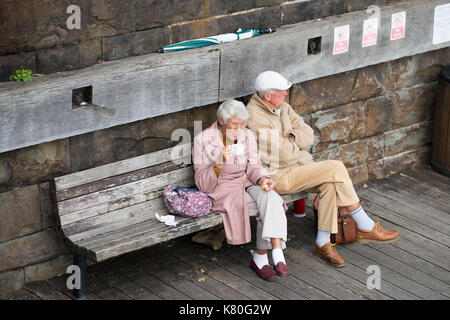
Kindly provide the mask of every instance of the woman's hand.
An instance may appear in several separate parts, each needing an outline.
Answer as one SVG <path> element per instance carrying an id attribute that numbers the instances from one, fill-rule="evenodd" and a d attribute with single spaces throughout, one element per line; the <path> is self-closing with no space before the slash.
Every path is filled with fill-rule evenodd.
<path id="1" fill-rule="evenodd" d="M 274 189 L 275 184 L 272 179 L 266 177 L 262 177 L 258 180 L 258 184 L 262 187 L 262 190 L 266 191 L 270 191 Z"/>
<path id="2" fill-rule="evenodd" d="M 221 154 L 216 161 L 216 165 L 218 168 L 222 168 L 225 163 L 226 165 L 227 159 L 232 159 L 233 157 L 232 147 L 230 144 L 222 149 L 222 153 Z"/>

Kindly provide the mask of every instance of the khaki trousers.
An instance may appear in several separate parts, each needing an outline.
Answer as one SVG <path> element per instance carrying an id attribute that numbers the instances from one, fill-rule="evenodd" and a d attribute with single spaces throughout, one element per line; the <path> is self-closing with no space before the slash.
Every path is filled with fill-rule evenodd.
<path id="1" fill-rule="evenodd" d="M 305 165 L 288 168 L 279 171 L 272 178 L 276 184 L 275 189 L 279 194 L 293 193 L 302 191 L 320 193 L 319 197 L 318 218 L 318 229 L 333 233 L 337 233 L 337 208 L 343 206 L 349 206 L 358 203 L 359 199 L 354 189 L 353 184 L 343 163 L 337 160 L 325 160 L 327 161 L 312 162 Z"/>
<path id="2" fill-rule="evenodd" d="M 271 238 L 282 238 L 282 249 L 286 248 L 285 243 L 287 239 L 287 220 L 283 205 L 283 199 L 274 190 L 268 191 L 262 190 L 260 186 L 249 186 L 246 191 L 249 213 L 252 216 L 256 216 L 257 223 L 256 244 L 257 249 L 266 250 L 272 249 Z"/>

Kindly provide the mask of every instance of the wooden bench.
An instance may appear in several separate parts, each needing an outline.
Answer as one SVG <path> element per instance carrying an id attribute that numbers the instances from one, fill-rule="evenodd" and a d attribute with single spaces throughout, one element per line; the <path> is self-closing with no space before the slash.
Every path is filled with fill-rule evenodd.
<path id="1" fill-rule="evenodd" d="M 222 220 L 220 213 L 212 212 L 200 218 L 188 218 L 176 216 L 177 226 L 167 226 L 156 219 L 154 214 L 164 215 L 168 214 L 161 192 L 168 184 L 190 187 L 194 186 L 194 172 L 189 157 L 183 157 L 175 153 L 181 148 L 179 146 L 97 167 L 56 178 L 52 182 L 52 195 L 58 226 L 74 250 L 74 265 L 80 266 L 81 278 L 81 288 L 72 290 L 75 298 L 82 298 L 85 293 L 85 280 L 86 258 L 99 262 L 126 253 L 221 224 Z M 307 197 L 306 193 L 283 195 L 286 203 Z"/>

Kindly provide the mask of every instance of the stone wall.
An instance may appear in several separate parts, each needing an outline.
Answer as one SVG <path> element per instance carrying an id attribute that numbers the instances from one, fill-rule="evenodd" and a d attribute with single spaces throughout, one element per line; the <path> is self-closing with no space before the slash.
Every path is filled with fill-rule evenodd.
<path id="1" fill-rule="evenodd" d="M 165 45 L 195 38 L 236 31 L 239 27 L 245 28 L 277 27 L 284 25 L 364 9 L 371 5 L 382 6 L 405 0 L 226 0 L 126 0 L 83 0 L 74 2 L 70 0 L 1 0 L 0 5 L 0 81 L 8 81 L 10 75 L 18 69 L 30 69 L 36 74 L 45 74 L 61 71 L 79 69 L 106 61 L 154 52 Z M 72 4 L 78 5 L 81 10 L 80 29 L 69 30 L 66 23 L 70 16 L 65 10 Z"/>

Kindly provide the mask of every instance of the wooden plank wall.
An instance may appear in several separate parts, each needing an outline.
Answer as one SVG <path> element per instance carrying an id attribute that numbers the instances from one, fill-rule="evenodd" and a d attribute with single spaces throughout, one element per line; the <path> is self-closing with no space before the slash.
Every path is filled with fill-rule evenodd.
<path id="1" fill-rule="evenodd" d="M 108 62 L 80 70 L 56 73 L 39 78 L 28 84 L 7 82 L 0 84 L 0 153 L 28 146 L 81 134 L 225 100 L 253 93 L 253 83 L 257 73 L 270 69 L 280 72 L 295 83 L 339 73 L 358 68 L 450 46 L 450 41 L 436 45 L 432 45 L 434 14 L 434 8 L 438 5 L 450 3 L 448 0 L 425 0 L 406 2 L 382 8 L 379 26 L 378 45 L 366 48 L 361 47 L 362 24 L 371 14 L 363 11 L 334 16 L 318 21 L 308 21 L 280 28 L 276 33 L 216 46 L 168 54 L 151 54 Z M 334 27 L 350 24 L 350 48 L 347 53 L 332 55 Z M 406 11 L 406 35 L 404 39 L 389 41 L 391 13 Z M 93 105 L 72 109 L 72 89 L 93 85 Z M 307 39 L 322 36 L 322 52 L 317 55 L 307 55 Z"/>

